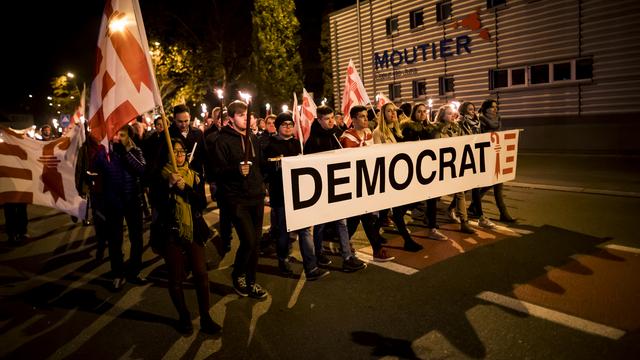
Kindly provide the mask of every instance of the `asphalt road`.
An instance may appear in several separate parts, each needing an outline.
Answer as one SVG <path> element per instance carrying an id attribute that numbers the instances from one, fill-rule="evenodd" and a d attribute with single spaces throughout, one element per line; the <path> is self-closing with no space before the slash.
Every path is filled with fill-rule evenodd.
<path id="1" fill-rule="evenodd" d="M 307 282 L 300 276 L 301 264 L 293 264 L 297 276 L 286 278 L 279 275 L 275 258 L 261 257 L 258 280 L 271 294 L 264 302 L 238 297 L 231 287 L 229 266 L 233 256 L 212 260 L 217 267 L 209 272 L 212 296 L 211 315 L 224 328 L 220 334 L 212 336 L 198 332 L 197 304 L 193 287 L 187 286 L 187 301 L 191 309 L 196 331 L 191 337 L 182 337 L 174 328 L 176 315 L 166 289 L 163 261 L 147 249 L 145 253 L 146 270 L 153 283 L 143 286 L 126 285 L 121 293 L 110 292 L 109 261 L 96 262 L 93 228 L 72 223 L 66 214 L 30 205 L 29 242 L 17 247 L 9 246 L 3 233 L 0 238 L 0 358 L 10 359 L 227 358 L 284 359 L 361 359 L 376 358 L 441 359 L 445 358 L 536 359 L 623 359 L 640 357 L 640 284 L 636 278 L 640 265 L 637 219 L 640 198 L 524 188 L 509 186 L 505 191 L 512 214 L 520 219 L 519 224 L 464 237 L 441 217 L 442 229 L 452 240 L 440 243 L 424 238 L 425 229 L 418 221 L 411 225 L 412 232 L 425 249 L 417 254 L 409 254 L 399 249 L 400 239 L 392 229 L 387 229 L 388 249 L 398 258 L 384 267 L 372 263 L 363 271 L 351 274 L 340 272 L 340 256 L 332 256 L 331 275 L 316 282 Z M 371 252 L 361 230 L 352 242 L 363 259 Z M 485 212 L 495 219 L 497 215 L 490 193 L 485 199 Z M 205 217 L 210 224 L 217 222 L 217 213 L 212 207 Z M 441 203 L 441 211 L 448 202 L 446 197 Z M 296 243 L 293 255 L 299 258 Z"/>

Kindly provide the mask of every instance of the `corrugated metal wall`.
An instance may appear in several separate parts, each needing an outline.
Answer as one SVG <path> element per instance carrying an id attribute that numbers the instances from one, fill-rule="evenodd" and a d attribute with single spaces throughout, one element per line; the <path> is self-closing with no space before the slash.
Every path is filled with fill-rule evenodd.
<path id="1" fill-rule="evenodd" d="M 560 115 L 571 116 L 630 111 L 629 107 L 640 103 L 640 30 L 637 19 L 640 14 L 640 2 L 635 0 L 602 1 L 598 0 L 507 0 L 507 6 L 488 10 L 484 0 L 452 0 L 453 19 L 442 24 L 436 24 L 436 1 L 398 0 L 360 1 L 360 31 L 362 38 L 362 64 L 358 38 L 356 5 L 330 14 L 332 37 L 334 103 L 340 108 L 343 88 L 344 74 L 350 58 L 354 60 L 371 99 L 379 90 L 388 95 L 388 84 L 397 82 L 403 86 L 400 101 L 416 101 L 412 96 L 412 80 L 427 80 L 427 97 L 434 99 L 435 107 L 453 99 L 473 101 L 478 107 L 483 98 L 492 97 L 499 100 L 501 114 L 506 118 L 533 118 Z M 593 81 L 531 86 L 518 89 L 489 90 L 489 69 L 532 65 L 557 61 L 572 60 L 586 56 L 593 57 Z M 471 54 L 454 55 L 446 58 L 429 59 L 408 65 L 403 63 L 395 70 L 414 69 L 416 73 L 394 75 L 392 67 L 375 71 L 373 55 L 394 49 L 412 52 L 414 46 L 465 34 L 471 37 Z M 491 41 L 482 40 L 477 33 L 463 28 L 453 29 L 452 22 L 476 11 L 480 11 L 481 24 L 491 35 Z M 438 96 L 438 76 L 453 75 L 455 83 L 455 92 L 449 96 Z M 410 30 L 409 13 L 420 8 L 424 9 L 424 26 Z M 389 16 L 398 16 L 399 30 L 395 35 L 387 36 L 385 21 Z M 374 76 L 384 73 L 393 76 L 379 80 Z"/>

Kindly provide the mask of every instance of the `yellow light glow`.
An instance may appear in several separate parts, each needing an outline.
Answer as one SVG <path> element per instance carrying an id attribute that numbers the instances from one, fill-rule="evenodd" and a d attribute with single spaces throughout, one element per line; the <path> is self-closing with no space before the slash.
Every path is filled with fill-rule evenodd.
<path id="1" fill-rule="evenodd" d="M 109 30 L 112 32 L 123 32 L 128 23 L 128 21 L 123 15 L 122 17 L 114 18 L 110 21 L 109 26 Z"/>

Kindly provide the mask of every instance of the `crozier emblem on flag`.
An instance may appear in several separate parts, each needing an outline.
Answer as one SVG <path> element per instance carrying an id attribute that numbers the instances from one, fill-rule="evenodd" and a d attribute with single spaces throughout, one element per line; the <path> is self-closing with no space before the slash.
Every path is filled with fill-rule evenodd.
<path id="1" fill-rule="evenodd" d="M 91 97 L 89 115 L 92 137 L 105 144 L 107 139 L 111 139 L 118 130 L 137 116 L 152 109 L 161 102 L 148 49 L 148 44 L 138 2 L 137 0 L 107 0 L 103 14 L 98 43 L 95 73 L 91 88 Z"/>
<path id="2" fill-rule="evenodd" d="M 317 115 L 316 111 L 317 107 L 310 95 L 303 87 L 303 91 L 302 104 L 300 114 L 300 121 L 296 122 L 296 126 L 300 125 L 303 141 L 305 144 L 308 138 L 309 138 L 311 129 L 311 125 Z M 298 134 L 297 128 L 295 133 Z"/>
<path id="3" fill-rule="evenodd" d="M 86 201 L 79 196 L 75 184 L 75 171 L 78 149 L 84 141 L 84 125 L 75 126 L 63 137 L 50 141 L 40 141 L 27 137 L 24 133 L 0 126 L 0 190 L 0 204 L 13 202 L 18 203 L 30 203 L 58 209 L 76 217 L 83 219 L 86 212 Z"/>
<path id="4" fill-rule="evenodd" d="M 351 125 L 351 119 L 349 115 L 350 108 L 356 105 L 366 105 L 370 103 L 366 90 L 363 84 L 352 60 L 350 60 L 347 69 L 347 75 L 345 81 L 345 88 L 343 93 L 342 106 L 342 110 L 344 122 L 349 126 Z"/>

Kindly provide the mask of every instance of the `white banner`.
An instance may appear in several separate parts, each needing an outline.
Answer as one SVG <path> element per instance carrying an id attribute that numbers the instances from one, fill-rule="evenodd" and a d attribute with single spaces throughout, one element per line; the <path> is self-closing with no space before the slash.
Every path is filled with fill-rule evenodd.
<path id="1" fill-rule="evenodd" d="M 318 224 L 468 190 L 477 187 L 483 187 L 515 179 L 516 172 L 519 130 L 505 131 L 439 139 L 343 149 L 308 155 L 282 158 L 282 166 L 287 230 L 291 231 Z"/>

